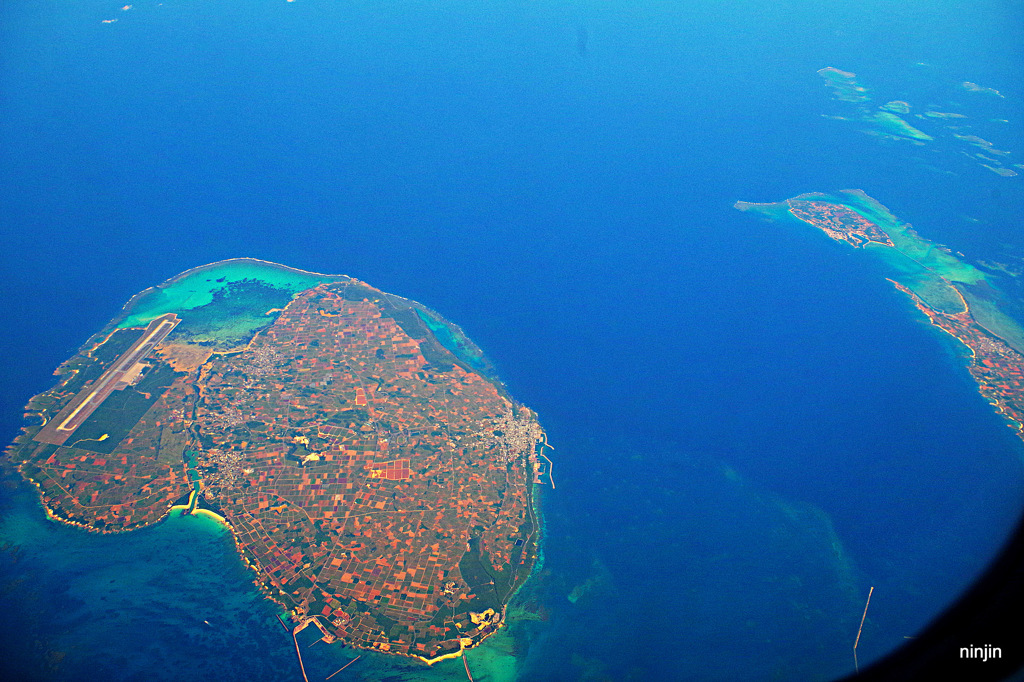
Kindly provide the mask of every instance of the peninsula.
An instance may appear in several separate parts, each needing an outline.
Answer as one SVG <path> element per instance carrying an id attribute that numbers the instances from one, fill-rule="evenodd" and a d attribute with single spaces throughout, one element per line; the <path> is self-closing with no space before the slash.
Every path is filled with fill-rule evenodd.
<path id="1" fill-rule="evenodd" d="M 503 625 L 506 604 L 534 569 L 541 531 L 537 508 L 538 484 L 551 481 L 546 437 L 534 413 L 511 399 L 480 349 L 458 328 L 430 309 L 345 276 L 320 275 L 252 259 L 235 259 L 190 270 L 134 297 L 111 323 L 57 369 L 57 385 L 28 402 L 25 428 L 7 451 L 23 475 L 37 487 L 49 516 L 100 533 L 126 531 L 157 523 L 175 506 L 214 514 L 231 528 L 239 552 L 261 590 L 291 613 L 294 633 L 313 624 L 326 640 L 432 662 L 470 649 Z"/>

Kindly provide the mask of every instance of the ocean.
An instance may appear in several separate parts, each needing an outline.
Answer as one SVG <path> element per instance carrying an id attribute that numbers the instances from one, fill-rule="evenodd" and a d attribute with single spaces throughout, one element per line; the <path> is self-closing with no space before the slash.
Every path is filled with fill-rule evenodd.
<path id="1" fill-rule="evenodd" d="M 0 220 L 4 226 L 0 286 L 0 434 L 13 439 L 27 398 L 51 386 L 51 372 L 136 293 L 193 266 L 246 255 L 318 272 L 343 273 L 431 307 L 460 326 L 489 356 L 514 397 L 538 412 L 554 450 L 556 489 L 544 492 L 545 562 L 522 595 L 544 619 L 524 623 L 491 652 L 469 652 L 478 680 L 827 679 L 853 671 L 852 646 L 869 587 L 875 588 L 858 650 L 861 665 L 880 657 L 922 629 L 970 584 L 1006 540 L 1024 505 L 1024 447 L 978 394 L 957 345 L 927 323 L 862 255 L 809 228 L 760 222 L 731 208 L 735 201 L 775 202 L 803 192 L 862 188 L 925 236 L 977 260 L 1021 270 L 1022 177 L 999 177 L 963 155 L 951 137 L 923 147 L 862 134 L 856 124 L 821 117 L 838 111 L 816 71 L 828 65 L 856 73 L 876 97 L 956 108 L 994 131 L 988 139 L 1020 161 L 1024 14 L 1010 2 L 571 2 L 330 2 L 326 0 L 113 3 L 87 0 L 73 4 L 6 2 L 0 5 Z M 0 494 L 0 604 L 8 669 L 27 679 L 296 679 L 292 645 L 236 558 L 229 536 L 199 519 L 177 519 L 124 536 L 91 535 L 46 521 L 31 491 L 9 476 Z M 333 679 L 460 679 L 458 660 L 425 671 L 369 655 Z M 318 644 L 309 653 L 320 680 L 355 655 Z M 1003 99 L 971 99 L 955 86 L 965 80 L 1000 90 Z M 1022 301 L 1018 277 L 999 282 Z"/>

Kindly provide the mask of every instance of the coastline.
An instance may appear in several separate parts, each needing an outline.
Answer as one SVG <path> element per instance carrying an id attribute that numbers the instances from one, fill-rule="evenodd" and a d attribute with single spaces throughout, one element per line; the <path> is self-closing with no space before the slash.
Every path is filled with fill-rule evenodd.
<path id="1" fill-rule="evenodd" d="M 200 516 L 216 522 L 231 533 L 235 537 L 234 528 L 226 518 L 211 510 L 197 507 L 189 513 L 190 504 L 183 505 L 175 504 L 170 506 L 164 514 L 154 521 L 125 528 L 111 529 L 99 528 L 66 518 L 60 515 L 43 500 L 43 491 L 40 485 L 34 480 L 22 473 L 20 464 L 14 467 L 20 480 L 36 488 L 38 502 L 48 520 L 67 526 L 83 530 L 90 533 L 112 535 L 129 533 L 149 528 L 154 527 L 171 518 L 174 512 L 180 512 L 177 517 L 190 516 Z"/>
<path id="2" fill-rule="evenodd" d="M 911 224 L 901 220 L 879 201 L 860 189 L 841 189 L 832 194 L 820 192 L 808 192 L 775 203 L 734 202 L 734 209 L 760 214 L 770 220 L 790 217 L 806 224 L 788 208 L 792 201 L 816 201 L 843 206 L 879 228 L 890 238 L 892 246 L 871 241 L 864 248 L 879 249 L 877 254 L 904 279 L 904 283 L 936 309 L 946 313 L 961 312 L 944 309 L 941 300 L 936 299 L 938 288 L 929 292 L 925 281 L 915 281 L 915 277 L 925 277 L 946 292 L 955 292 L 957 299 L 970 309 L 975 323 L 1019 352 L 1024 353 L 1024 326 L 1016 319 L 1003 312 L 997 301 L 984 295 L 976 295 L 971 287 L 987 287 L 1002 295 L 1000 290 L 990 277 L 969 263 L 958 259 L 949 247 L 922 237 Z M 920 270 L 917 274 L 906 269 L 909 267 Z M 898 262 L 902 257 L 904 264 Z"/>
<path id="3" fill-rule="evenodd" d="M 321 273 L 301 269 L 253 257 L 234 257 L 190 268 L 170 277 L 158 284 L 149 287 L 133 295 L 122 307 L 109 325 L 116 327 L 123 320 L 128 317 L 139 300 L 152 292 L 166 288 L 190 276 L 225 265 L 239 263 L 256 263 L 276 269 L 310 276 L 355 281 L 350 275 Z"/>
<path id="4" fill-rule="evenodd" d="M 483 359 L 486 355 L 465 334 L 461 328 L 426 306 L 405 298 L 387 293 L 346 275 L 324 275 L 259 259 L 241 257 L 223 260 L 191 268 L 137 294 L 124 304 L 116 318 L 90 339 L 85 348 L 94 349 L 110 338 L 121 322 L 133 323 L 165 308 L 205 305 L 202 295 L 207 291 L 214 293 L 234 283 L 264 279 L 267 285 L 279 290 L 273 294 L 282 300 L 290 291 L 292 300 L 276 310 L 286 309 L 295 299 L 295 292 L 319 287 L 350 288 L 357 301 L 367 295 L 372 302 L 379 296 L 396 308 L 426 312 L 443 330 L 437 332 L 424 322 L 426 334 L 460 361 L 460 354 L 443 344 L 437 337 L 447 334 L 457 343 L 458 350 Z M 186 487 L 175 488 L 176 495 L 156 502 L 146 516 L 133 525 L 111 527 L 109 519 L 97 527 L 87 521 L 99 507 L 83 507 L 74 499 L 70 504 L 44 479 L 45 488 L 18 465 L 18 477 L 36 486 L 36 495 L 47 519 L 92 533 L 107 534 L 132 532 L 185 516 L 198 516 L 208 525 L 195 531 L 216 534 L 213 528 L 229 530 L 237 555 L 253 573 L 250 579 L 262 597 L 274 602 L 293 623 L 305 616 L 302 604 L 262 564 L 255 554 L 250 556 L 224 511 L 199 508 L 200 493 L 192 489 L 186 499 L 181 498 Z M 517 564 L 521 574 L 528 560 L 532 568 L 506 590 L 503 599 L 494 606 L 502 615 L 486 632 L 451 632 L 443 654 L 434 657 L 350 644 L 353 648 L 414 658 L 429 666 L 440 661 L 461 656 L 469 649 L 477 647 L 503 628 L 508 605 L 537 571 L 537 560 L 544 561 L 540 541 L 544 526 L 540 505 L 540 486 L 533 483 L 528 462 L 523 473 L 530 516 L 534 523 Z M 479 376 L 497 389 L 500 399 L 513 414 L 535 420 L 537 415 L 511 397 L 496 374 L 476 367 L 465 367 L 466 371 Z M 58 480 L 57 485 L 70 497 L 74 497 Z M 437 651 L 441 646 L 430 646 L 422 651 Z M 241 348 L 232 348 L 215 353 L 237 352 Z M 189 279 L 170 291 L 161 291 Z M 70 518 L 63 517 L 63 511 L 68 511 Z"/>
<path id="5" fill-rule="evenodd" d="M 95 534 L 106 535 L 124 534 L 148 528 L 154 528 L 171 519 L 195 516 L 215 523 L 221 531 L 227 531 L 232 540 L 237 558 L 255 574 L 253 585 L 263 597 L 274 603 L 293 620 L 297 615 L 280 600 L 280 595 L 276 594 L 260 580 L 262 573 L 259 566 L 248 558 L 239 542 L 233 525 L 223 516 L 209 509 L 197 507 L 188 512 L 198 501 L 198 495 L 194 490 L 190 492 L 188 504 L 173 504 L 157 520 L 136 526 L 110 530 L 97 528 L 60 516 L 43 501 L 43 491 L 40 485 L 20 472 L 20 464 L 14 468 L 18 479 L 33 486 L 37 493 L 36 500 L 49 521 Z M 538 537 L 531 570 L 515 588 L 502 605 L 502 619 L 494 630 L 467 645 L 464 641 L 471 638 L 460 638 L 460 650 L 429 658 L 415 654 L 382 651 L 371 647 L 362 647 L 352 643 L 348 645 L 354 649 L 416 659 L 429 667 L 444 660 L 460 658 L 467 651 L 479 647 L 508 625 L 505 619 L 507 608 L 527 583 L 541 571 L 545 562 L 542 542 L 546 525 L 541 504 L 543 485 L 531 481 L 528 487 L 529 507 L 535 522 L 535 533 Z"/>
<path id="6" fill-rule="evenodd" d="M 428 667 L 444 660 L 455 659 L 463 656 L 467 651 L 479 647 L 496 634 L 509 625 L 506 620 L 507 608 L 530 580 L 535 578 L 543 568 L 545 561 L 543 546 L 543 540 L 545 536 L 546 524 L 541 503 L 542 497 L 540 493 L 546 486 L 532 481 L 528 484 L 529 508 L 535 521 L 535 532 L 538 538 L 533 559 L 533 565 L 530 571 L 508 596 L 502 606 L 502 620 L 494 630 L 467 646 L 463 643 L 466 638 L 460 639 L 460 649 L 455 651 L 432 658 L 410 654 L 399 654 L 423 661 Z M 546 445 L 546 433 L 544 443 Z"/>

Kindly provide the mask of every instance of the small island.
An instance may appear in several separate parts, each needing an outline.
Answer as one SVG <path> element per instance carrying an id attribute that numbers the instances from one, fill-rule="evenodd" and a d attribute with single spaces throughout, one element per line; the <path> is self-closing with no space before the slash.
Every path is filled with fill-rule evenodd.
<path id="1" fill-rule="evenodd" d="M 777 203 L 736 202 L 735 208 L 758 215 L 773 222 L 803 224 L 815 227 L 834 241 L 848 244 L 877 258 L 887 266 L 892 284 L 910 299 L 932 324 L 957 339 L 966 350 L 969 371 L 982 394 L 1023 440 L 1024 438 L 1024 329 L 1002 310 L 1007 306 L 1000 291 L 985 273 L 962 261 L 948 249 L 922 238 L 910 225 L 899 220 L 880 203 L 860 190 L 843 190 L 836 194 L 808 193 Z"/>
<path id="2" fill-rule="evenodd" d="M 538 485 L 552 483 L 545 435 L 534 413 L 510 397 L 481 350 L 457 327 L 432 310 L 349 277 L 311 273 L 253 259 L 236 259 L 192 269 L 134 297 L 115 318 L 57 370 L 57 385 L 28 402 L 25 427 L 7 452 L 37 489 L 49 517 L 97 532 L 123 532 L 157 523 L 173 511 L 210 515 L 231 528 L 241 559 L 253 570 L 256 585 L 290 614 L 292 635 L 313 625 L 323 640 L 433 662 L 463 653 L 505 625 L 506 605 L 535 568 L 541 531 L 537 505 Z"/>
<path id="3" fill-rule="evenodd" d="M 826 67 L 816 71 L 825 81 L 827 86 L 832 89 L 835 98 L 842 101 L 855 103 L 867 101 L 871 98 L 867 94 L 868 90 L 857 82 L 855 73 L 845 71 L 832 67 Z"/>
<path id="4" fill-rule="evenodd" d="M 841 70 L 834 67 L 826 67 L 818 71 L 836 104 L 836 113 L 821 114 L 825 118 L 847 122 L 858 126 L 860 132 L 876 137 L 881 140 L 923 146 L 936 142 L 936 134 L 939 138 L 938 148 L 947 147 L 950 138 L 980 148 L 980 152 L 961 148 L 956 150 L 1001 177 L 1016 177 L 1021 164 L 1010 163 L 1011 153 L 994 147 L 992 143 L 974 135 L 964 133 L 969 127 L 967 114 L 938 110 L 938 105 L 927 104 L 922 112 L 911 114 L 915 107 L 909 102 L 898 98 L 873 107 L 871 90 L 858 81 L 855 73 Z M 967 91 L 991 94 L 1003 97 L 998 91 L 965 81 L 960 86 Z M 920 120 L 932 133 L 928 133 L 914 126 L 905 118 L 911 115 Z M 956 103 L 947 101 L 944 106 Z"/>

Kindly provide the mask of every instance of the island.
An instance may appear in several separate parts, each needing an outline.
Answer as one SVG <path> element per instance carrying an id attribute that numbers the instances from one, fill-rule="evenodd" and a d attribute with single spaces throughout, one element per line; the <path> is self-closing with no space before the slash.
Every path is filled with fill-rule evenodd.
<path id="1" fill-rule="evenodd" d="M 876 258 L 886 266 L 889 281 L 921 311 L 933 325 L 957 339 L 965 350 L 969 371 L 981 393 L 1023 440 L 1024 436 L 1024 330 L 1007 312 L 1009 302 L 988 275 L 960 259 L 948 249 L 922 238 L 910 225 L 899 220 L 883 205 L 860 190 L 844 190 L 834 194 L 808 193 L 777 203 L 736 202 L 735 208 L 775 222 L 801 224 L 813 226 L 835 241 L 847 244 Z"/>
<path id="2" fill-rule="evenodd" d="M 999 91 L 993 88 L 983 86 L 967 81 L 961 83 L 962 88 L 968 91 L 992 95 L 1002 98 L 1005 98 Z"/>
<path id="3" fill-rule="evenodd" d="M 842 101 L 856 103 L 869 101 L 868 89 L 857 82 L 855 73 L 841 70 L 834 67 L 825 67 L 816 72 L 824 79 L 826 84 L 833 92 L 835 98 Z"/>
<path id="4" fill-rule="evenodd" d="M 982 120 L 969 120 L 968 114 L 938 110 L 939 105 L 927 104 L 921 112 L 913 113 L 914 105 L 901 99 L 891 100 L 874 108 L 872 90 L 859 82 L 855 73 L 827 67 L 816 71 L 830 92 L 838 113 L 822 114 L 825 118 L 853 123 L 859 127 L 860 131 L 886 141 L 892 141 L 922 146 L 938 142 L 937 147 L 963 155 L 1001 177 L 1015 177 L 1022 165 L 1011 162 L 1011 152 L 997 149 L 992 143 L 974 135 L 965 133 L 981 123 L 987 128 L 1000 119 Z M 960 84 L 964 90 L 1002 96 L 998 91 L 967 82 Z M 913 115 L 926 127 L 933 129 L 930 134 L 912 125 L 904 117 Z M 977 147 L 980 151 L 964 148 L 963 143 Z M 948 100 L 943 106 L 957 103 Z M 927 164 L 922 164 L 927 168 L 934 168 Z"/>
<path id="5" fill-rule="evenodd" d="M 290 614 L 292 636 L 311 625 L 328 641 L 433 662 L 463 653 L 503 626 L 508 602 L 536 566 L 542 528 L 538 506 L 539 486 L 553 483 L 546 436 L 533 412 L 511 398 L 484 354 L 458 327 L 421 304 L 379 290 L 352 277 L 312 273 L 253 259 L 234 259 L 189 270 L 135 296 L 110 323 L 56 370 L 57 385 L 28 401 L 25 426 L 6 453 L 37 490 L 50 518 L 96 532 L 124 532 L 158 523 L 170 514 L 207 514 L 227 525 L 259 588 Z"/>
<path id="6" fill-rule="evenodd" d="M 894 100 L 880 106 L 876 109 L 872 109 L 866 104 L 871 101 L 870 90 L 859 83 L 856 79 L 856 74 L 831 67 L 827 67 L 817 71 L 832 92 L 833 100 L 856 105 L 848 116 L 829 116 L 842 120 L 858 121 L 868 125 L 864 132 L 888 139 L 905 140 L 918 144 L 933 140 L 933 137 L 914 127 L 897 114 L 908 114 L 911 110 L 911 104 L 900 100 Z"/>

